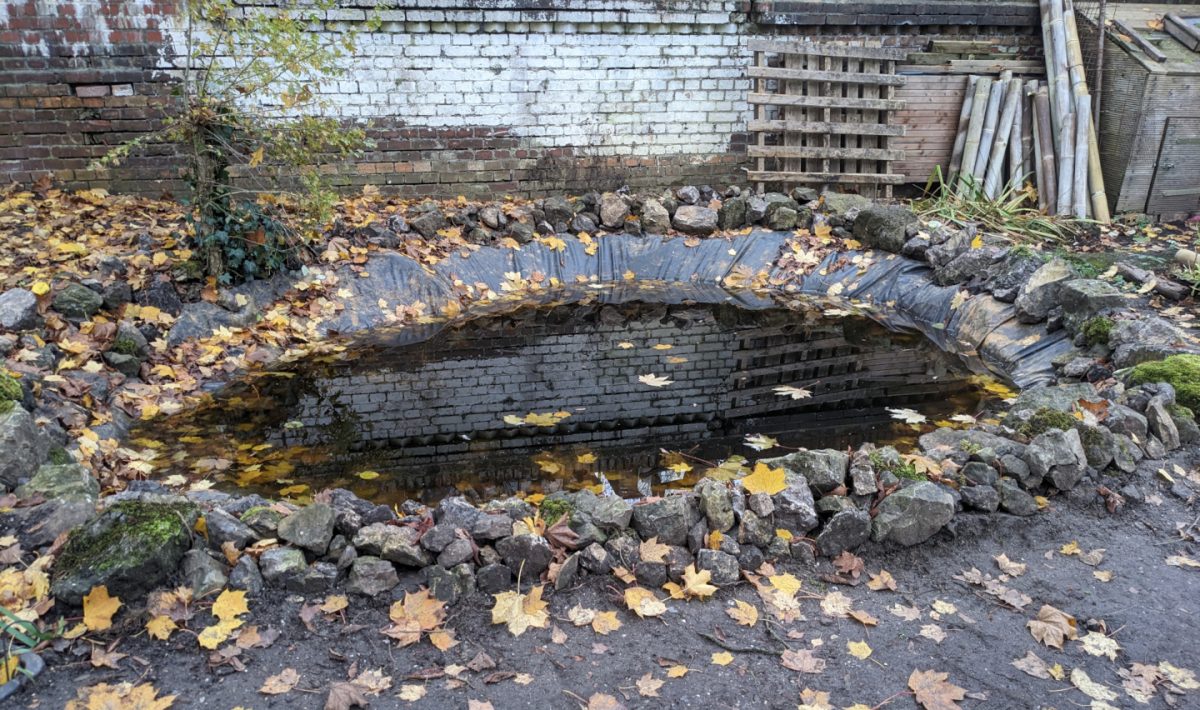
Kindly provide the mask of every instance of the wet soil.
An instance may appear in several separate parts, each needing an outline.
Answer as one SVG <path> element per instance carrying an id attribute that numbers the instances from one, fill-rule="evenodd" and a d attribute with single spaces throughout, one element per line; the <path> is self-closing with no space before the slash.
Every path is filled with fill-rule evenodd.
<path id="1" fill-rule="evenodd" d="M 551 643 L 551 629 L 531 629 L 518 639 L 490 623 L 490 599 L 478 593 L 452 610 L 447 624 L 458 632 L 459 645 L 443 653 L 427 643 L 401 648 L 377 632 L 385 625 L 389 599 L 352 598 L 344 621 L 318 619 L 308 631 L 297 616 L 303 599 L 275 592 L 251 601 L 251 623 L 283 631 L 272 647 L 243 652 L 244 673 L 226 666 L 211 668 L 190 634 L 177 632 L 169 642 L 150 641 L 140 629 L 141 618 L 125 609 L 119 617 L 131 625 L 115 650 L 129 654 L 117 670 L 92 668 L 84 654 L 46 652 L 48 670 L 12 706 L 60 708 L 81 686 L 122 681 L 153 683 L 161 692 L 178 695 L 174 707 L 323 708 L 330 683 L 346 679 L 349 671 L 379 668 L 394 681 L 391 689 L 372 699 L 370 707 L 466 708 L 469 700 L 490 701 L 495 708 L 576 708 L 595 692 L 611 694 L 630 707 L 794 708 L 804 687 L 828 692 L 833 706 L 916 708 L 906 684 L 912 670 L 937 670 L 970 693 L 962 708 L 1086 708 L 1091 700 L 1068 682 L 1033 678 L 1010 664 L 1030 651 L 1067 669 L 1078 668 L 1119 695 L 1112 707 L 1171 708 L 1161 692 L 1149 705 L 1137 704 L 1122 692 L 1117 669 L 1138 662 L 1200 670 L 1200 571 L 1166 565 L 1168 555 L 1200 556 L 1200 545 L 1179 535 L 1197 522 L 1195 486 L 1188 480 L 1171 487 L 1156 476 L 1154 465 L 1131 477 L 1150 497 L 1110 515 L 1091 486 L 1051 499 L 1050 509 L 1031 518 L 963 514 L 931 541 L 912 549 L 860 548 L 868 573 L 886 568 L 897 580 L 899 592 L 826 584 L 816 570 L 792 569 L 805 582 L 801 594 L 820 594 L 835 588 L 880 620 L 877 628 L 823 615 L 816 599 L 801 602 L 806 619 L 779 627 L 775 636 L 796 649 L 813 648 L 828 664 L 821 674 L 802 674 L 780 665 L 781 642 L 767 633 L 762 620 L 753 628 L 737 627 L 724 611 L 738 598 L 762 607 L 749 584 L 723 589 L 709 602 L 670 602 L 662 619 L 639 620 L 624 610 L 617 612 L 624 626 L 605 637 L 571 625 L 565 614 L 575 604 L 601 609 L 622 608 L 617 599 L 620 583 L 612 577 L 587 577 L 580 587 L 548 595 L 553 622 L 569 637 L 564 644 Z M 1116 661 L 1089 655 L 1074 641 L 1060 651 L 1038 644 L 1025 627 L 1044 603 L 1075 615 L 1081 628 L 1102 622 L 1121 649 Z M 1002 554 L 1028 565 L 1026 573 L 1006 583 L 1034 600 L 1021 612 L 1003 606 L 952 576 L 973 568 L 999 576 L 993 557 Z M 496 669 L 463 673 L 463 687 L 448 690 L 446 680 L 404 680 L 426 669 L 466 663 L 482 651 L 495 660 Z M 265 678 L 289 666 L 301 674 L 300 686 L 283 696 L 266 696 L 257 692 Z M 699 635 L 719 632 L 731 647 L 763 649 L 765 654 L 738 650 L 729 666 L 713 666 L 710 655 L 723 650 Z M 1095 568 L 1058 550 L 1074 540 L 1085 552 L 1104 547 L 1103 561 Z M 634 682 L 647 673 L 665 681 L 656 699 L 638 696 Z M 530 674 L 533 682 L 522 686 L 509 679 L 487 685 L 484 677 L 498 670 Z M 402 683 L 425 685 L 425 698 L 412 704 L 395 697 Z M 918 606 L 922 618 L 908 622 L 888 612 L 894 604 Z M 867 641 L 874 653 L 862 661 L 846 652 L 849 641 Z M 1174 708 L 1200 708 L 1200 690 L 1174 698 Z M 946 634 L 940 644 L 920 635 L 922 625 L 937 624 Z M 1200 449 L 1173 458 L 1188 471 L 1200 464 Z M 666 679 L 666 665 L 683 664 L 692 670 L 681 678 Z M 957 610 L 931 619 L 934 601 L 952 603 Z M 1095 578 L 1096 570 L 1113 572 L 1110 583 Z M 96 641 L 118 639 L 120 630 Z"/>

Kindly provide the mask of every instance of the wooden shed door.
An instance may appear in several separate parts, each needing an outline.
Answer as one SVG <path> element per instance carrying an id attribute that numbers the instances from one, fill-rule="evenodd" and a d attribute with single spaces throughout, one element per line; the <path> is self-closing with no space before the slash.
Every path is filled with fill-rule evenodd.
<path id="1" fill-rule="evenodd" d="M 1154 178 L 1151 187 L 1146 210 L 1148 214 L 1169 217 L 1200 212 L 1200 117 L 1170 117 L 1166 126 Z"/>

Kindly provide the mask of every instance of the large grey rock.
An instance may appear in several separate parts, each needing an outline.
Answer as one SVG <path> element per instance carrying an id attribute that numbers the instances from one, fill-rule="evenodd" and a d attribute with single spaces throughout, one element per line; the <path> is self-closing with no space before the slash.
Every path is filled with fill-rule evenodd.
<path id="1" fill-rule="evenodd" d="M 512 574 L 508 567 L 498 562 L 480 567 L 476 575 L 476 582 L 479 590 L 489 594 L 496 594 L 509 589 L 512 582 Z"/>
<path id="2" fill-rule="evenodd" d="M 198 339 L 206 337 L 220 328 L 237 328 L 244 327 L 254 322 L 257 314 L 249 308 L 239 311 L 232 311 L 210 302 L 201 301 L 185 305 L 169 331 L 166 338 L 168 345 L 175 346 L 191 339 Z"/>
<path id="3" fill-rule="evenodd" d="M 897 206 L 871 205 L 860 210 L 854 221 L 853 232 L 855 237 L 865 245 L 897 254 L 901 252 L 907 239 L 906 231 L 909 226 L 917 223 L 917 216 L 906 208 Z"/>
<path id="4" fill-rule="evenodd" d="M 437 564 L 447 568 L 451 568 L 459 564 L 471 561 L 475 557 L 476 549 L 473 543 L 469 538 L 459 538 L 455 539 L 438 553 L 437 560 Z"/>
<path id="5" fill-rule="evenodd" d="M 1021 288 L 1044 263 L 1039 257 L 1024 250 L 1009 250 L 1005 258 L 989 267 L 985 275 L 984 287 L 998 300 L 1011 304 L 1016 298 Z"/>
<path id="6" fill-rule="evenodd" d="M 1036 513 L 1038 508 L 1036 500 L 1027 492 L 1021 489 L 1017 482 L 1011 479 L 1001 479 L 996 485 L 996 489 L 999 494 L 999 501 L 1000 509 L 1009 514 L 1020 516 L 1030 516 Z"/>
<path id="7" fill-rule="evenodd" d="M 655 536 L 660 543 L 671 545 L 682 545 L 686 543 L 688 531 L 698 517 L 698 513 L 691 508 L 688 497 L 681 495 L 672 495 L 634 506 L 632 513 L 632 527 L 644 541 Z"/>
<path id="8" fill-rule="evenodd" d="M 1195 352 L 1195 349 L 1182 331 L 1167 320 L 1157 316 L 1144 316 L 1134 319 L 1117 321 L 1110 333 L 1109 344 L 1114 350 L 1111 360 L 1114 367 L 1120 369 L 1151 361 L 1159 360 L 1181 352 Z"/>
<path id="9" fill-rule="evenodd" d="M 513 520 L 506 515 L 489 513 L 481 515 L 475 520 L 470 529 L 473 539 L 486 542 L 509 536 L 513 531 Z"/>
<path id="10" fill-rule="evenodd" d="M 716 230 L 718 215 L 716 211 L 707 207 L 692 205 L 684 205 L 677 209 L 672 219 L 672 224 L 677 230 L 686 234 L 701 236 L 708 236 Z"/>
<path id="11" fill-rule="evenodd" d="M 1139 462 L 1144 458 L 1143 450 L 1127 436 L 1120 434 L 1114 434 L 1115 444 L 1113 452 L 1113 465 L 1125 473 L 1131 473 L 1135 471 Z M 1138 440 L 1146 441 L 1144 437 Z"/>
<path id="12" fill-rule="evenodd" d="M 1148 422 L 1145 416 L 1130 407 L 1120 404 L 1110 404 L 1107 415 L 1102 424 L 1115 434 L 1135 437 L 1139 440 L 1144 440 L 1148 431 Z"/>
<path id="13" fill-rule="evenodd" d="M 768 547 L 775 535 L 775 527 L 769 518 L 761 517 L 749 510 L 742 512 L 738 535 L 738 543 L 763 547 Z"/>
<path id="14" fill-rule="evenodd" d="M 795 210 L 788 207 L 782 207 L 768 212 L 766 225 L 769 229 L 777 231 L 787 231 L 795 228 L 800 220 L 800 214 Z"/>
<path id="15" fill-rule="evenodd" d="M 877 508 L 877 514 L 872 523 L 872 539 L 878 542 L 893 542 L 906 546 L 916 545 L 930 538 L 952 519 L 955 509 L 955 500 L 951 494 L 933 482 L 923 481 L 896 491 L 884 499 Z"/>
<path id="16" fill-rule="evenodd" d="M 336 582 L 338 575 L 337 567 L 335 563 L 323 560 L 318 560 L 307 567 L 298 574 L 287 576 L 284 580 L 284 586 L 289 591 L 305 595 L 313 595 L 322 594 L 331 589 Z"/>
<path id="17" fill-rule="evenodd" d="M 747 225 L 753 225 L 758 223 L 766 217 L 769 204 L 762 196 L 756 195 L 750 195 L 746 200 L 746 213 L 745 217 Z"/>
<path id="18" fill-rule="evenodd" d="M 971 461 L 964 465 L 959 472 L 971 485 L 978 485 L 989 486 L 993 484 L 999 479 L 999 475 L 995 468 L 987 464 L 975 461 Z"/>
<path id="19" fill-rule="evenodd" d="M 746 197 L 736 196 L 724 200 L 718 212 L 718 225 L 721 230 L 733 230 L 742 228 L 746 224 L 747 202 Z"/>
<path id="20" fill-rule="evenodd" d="M 56 294 L 52 301 L 52 305 L 55 310 L 69 318 L 82 319 L 88 318 L 98 312 L 103 305 L 103 297 L 95 291 L 80 284 L 73 283 L 68 285 Z"/>
<path id="21" fill-rule="evenodd" d="M 466 534 L 463 529 L 452 523 L 443 522 L 429 528 L 421 537 L 420 542 L 421 546 L 433 553 L 439 553 L 457 539 Z"/>
<path id="22" fill-rule="evenodd" d="M 709 478 L 704 478 L 693 487 L 699 498 L 700 508 L 707 521 L 709 528 L 723 532 L 728 531 L 735 523 L 730 491 L 726 484 Z"/>
<path id="23" fill-rule="evenodd" d="M 1020 321 L 1028 323 L 1034 323 L 1045 319 L 1051 309 L 1057 305 L 1062 285 L 1077 276 L 1073 268 L 1061 259 L 1055 258 L 1040 267 L 1020 289 L 1015 304 Z"/>
<path id="24" fill-rule="evenodd" d="M 39 467 L 43 459 L 43 453 L 37 427 L 30 413 L 14 402 L 7 412 L 0 413 L 0 484 L 6 490 L 12 489 L 22 480 L 33 474 Z"/>
<path id="25" fill-rule="evenodd" d="M 69 464 L 57 465 L 47 464 L 40 467 L 31 479 L 25 484 L 18 487 L 16 493 L 19 498 L 29 498 L 39 493 L 47 500 L 59 499 L 70 501 L 81 501 L 93 503 L 98 499 L 100 487 L 98 482 L 87 469 L 78 464 Z"/>
<path id="26" fill-rule="evenodd" d="M 1117 448 L 1116 435 L 1109 430 L 1101 426 L 1092 426 L 1080 423 L 1075 426 L 1080 435 L 1080 439 L 1084 449 L 1088 465 L 1097 470 L 1102 471 L 1113 461 Z"/>
<path id="27" fill-rule="evenodd" d="M 873 445 L 868 445 L 861 448 L 852 455 L 849 467 L 849 475 L 852 491 L 855 495 L 872 495 L 878 491 L 877 477 L 870 457 L 874 449 Z"/>
<path id="28" fill-rule="evenodd" d="M 857 508 L 841 510 L 828 520 L 816 539 L 817 548 L 822 555 L 833 557 L 847 550 L 853 550 L 871 538 L 872 522 L 868 512 Z"/>
<path id="29" fill-rule="evenodd" d="M 242 549 L 257 540 L 259 536 L 254 530 L 237 518 L 223 510 L 215 508 L 205 515 L 210 546 L 216 549 L 221 549 L 226 542 L 230 542 L 236 549 Z"/>
<path id="30" fill-rule="evenodd" d="M 1052 429 L 1039 435 L 1032 440 L 1025 451 L 1024 459 L 1030 469 L 1031 475 L 1036 479 L 1048 479 L 1059 490 L 1070 490 L 1079 482 L 1087 468 L 1087 457 L 1078 432 L 1074 428 L 1067 431 Z"/>
<path id="31" fill-rule="evenodd" d="M 131 321 L 123 320 L 118 324 L 116 336 L 110 346 L 110 351 L 114 351 L 129 355 L 141 360 L 146 359 L 150 353 L 150 346 L 144 335 Z"/>
<path id="32" fill-rule="evenodd" d="M 476 580 L 474 572 L 469 565 L 462 564 L 450 569 L 436 565 L 428 567 L 424 570 L 429 591 L 434 597 L 451 605 L 474 592 L 476 588 Z"/>
<path id="33" fill-rule="evenodd" d="M 1002 247 L 992 246 L 983 246 L 973 249 L 967 249 L 943 266 L 935 269 L 934 280 L 938 285 L 946 286 L 965 283 L 979 280 L 985 277 L 987 272 L 990 267 L 1004 258 L 1008 250 Z"/>
<path id="34" fill-rule="evenodd" d="M 553 558 L 553 552 L 547 540 L 539 535 L 525 534 L 511 536 L 498 541 L 495 545 L 496 550 L 504 560 L 506 566 L 513 570 L 518 570 L 524 579 L 535 579 L 548 568 Z"/>
<path id="35" fill-rule="evenodd" d="M 319 555 L 324 554 L 333 535 L 335 518 L 333 508 L 325 503 L 314 503 L 298 510 L 280 521 L 277 531 L 280 538 L 297 546 L 311 551 Z"/>
<path id="36" fill-rule="evenodd" d="M 546 220 L 552 225 L 567 224 L 574 217 L 574 210 L 571 204 L 563 196 L 554 196 L 546 198 L 543 202 L 542 205 Z"/>
<path id="37" fill-rule="evenodd" d="M 409 225 L 411 229 L 427 239 L 431 239 L 437 236 L 437 231 L 449 228 L 450 224 L 440 210 L 434 209 L 409 220 Z"/>
<path id="38" fill-rule="evenodd" d="M 700 191 L 694 186 L 684 186 L 679 188 L 675 192 L 675 196 L 678 201 L 684 205 L 696 205 L 701 199 Z"/>
<path id="39" fill-rule="evenodd" d="M 1171 416 L 1161 396 L 1154 396 L 1149 402 L 1146 409 L 1146 415 L 1150 433 L 1157 437 L 1168 451 L 1178 448 L 1181 444 L 1179 431 Z"/>
<path id="40" fill-rule="evenodd" d="M 15 534 L 25 550 L 35 550 L 51 544 L 63 533 L 74 529 L 86 523 L 95 513 L 95 506 L 93 502 L 77 500 L 52 500 L 35 506 L 15 508 L 6 513 L 0 513 L 0 530 L 7 534 Z"/>
<path id="41" fill-rule="evenodd" d="M 261 575 L 267 584 L 276 585 L 281 585 L 293 578 L 304 574 L 307 568 L 307 564 L 303 551 L 288 547 L 279 547 L 264 551 L 260 556 L 258 562 Z"/>
<path id="42" fill-rule="evenodd" d="M 626 218 L 630 215 L 630 210 L 624 199 L 620 196 L 613 193 L 605 193 L 601 198 L 599 208 L 599 215 L 602 225 L 610 230 L 623 229 Z"/>
<path id="43" fill-rule="evenodd" d="M 712 584 L 719 586 L 729 585 L 737 583 L 739 579 L 739 571 L 738 560 L 732 555 L 720 551 L 708 549 L 702 549 L 697 552 L 696 559 L 696 566 L 698 570 L 708 570 L 711 574 L 710 580 Z"/>
<path id="44" fill-rule="evenodd" d="M 761 460 L 765 464 L 772 467 L 783 467 L 786 471 L 803 477 L 815 492 L 825 494 L 845 484 L 849 463 L 849 455 L 841 451 L 830 449 L 801 450 L 785 456 Z"/>
<path id="45" fill-rule="evenodd" d="M 0 330 L 13 331 L 29 330 L 38 327 L 41 323 L 41 318 L 37 311 L 37 298 L 31 291 L 21 288 L 12 288 L 0 295 Z"/>
<path id="46" fill-rule="evenodd" d="M 641 213 L 641 221 L 643 229 L 647 234 L 664 234 L 669 231 L 671 224 L 670 215 L 665 207 L 658 200 L 650 198 L 644 201 Z"/>
<path id="47" fill-rule="evenodd" d="M 999 507 L 1000 499 L 998 491 L 991 485 L 970 485 L 961 487 L 960 492 L 964 506 L 985 512 L 994 512 Z"/>
<path id="48" fill-rule="evenodd" d="M 1059 290 L 1058 305 L 1062 306 L 1064 322 L 1070 330 L 1076 331 L 1086 320 L 1121 306 L 1126 302 L 1123 294 L 1114 286 L 1106 282 L 1094 279 L 1074 279 L 1061 284 Z"/>
<path id="49" fill-rule="evenodd" d="M 347 591 L 353 593 L 371 597 L 377 596 L 394 588 L 399 582 L 399 578 L 395 568 L 391 562 L 370 556 L 363 556 L 355 559 L 351 565 L 347 583 Z"/>
<path id="50" fill-rule="evenodd" d="M 362 527 L 355 535 L 351 543 L 363 555 L 380 557 L 385 560 L 410 567 L 425 567 L 433 561 L 431 554 L 419 544 L 420 533 L 413 528 L 405 526 L 395 526 L 382 523 L 377 523 Z"/>
<path id="51" fill-rule="evenodd" d="M 1086 382 L 1053 386 L 1045 386 L 1028 389 L 1021 392 L 1011 406 L 1010 411 L 1019 412 L 1023 410 L 1036 411 L 1042 409 L 1049 409 L 1069 413 L 1075 410 L 1080 399 L 1091 401 L 1098 401 L 1102 399 L 1096 392 L 1094 387 Z"/>
<path id="52" fill-rule="evenodd" d="M 80 605 L 83 596 L 96 586 L 105 585 L 112 595 L 135 599 L 163 583 L 175 572 L 185 552 L 191 547 L 192 529 L 197 518 L 197 510 L 191 505 L 120 501 L 73 532 L 61 551 L 52 570 L 51 591 L 57 599 L 71 605 Z"/>
<path id="53" fill-rule="evenodd" d="M 252 596 L 256 596 L 262 592 L 264 584 L 263 578 L 257 563 L 251 555 L 241 555 L 231 570 L 229 576 L 229 587 L 244 590 Z"/>
<path id="54" fill-rule="evenodd" d="M 824 194 L 824 211 L 829 214 L 848 218 L 852 218 L 862 210 L 872 205 L 871 199 L 856 194 L 828 192 Z"/>
<path id="55" fill-rule="evenodd" d="M 204 548 L 193 548 L 184 555 L 182 562 L 183 577 L 186 585 L 190 587 L 195 598 L 199 599 L 220 591 L 226 587 L 228 580 L 223 565 L 212 557 Z"/>

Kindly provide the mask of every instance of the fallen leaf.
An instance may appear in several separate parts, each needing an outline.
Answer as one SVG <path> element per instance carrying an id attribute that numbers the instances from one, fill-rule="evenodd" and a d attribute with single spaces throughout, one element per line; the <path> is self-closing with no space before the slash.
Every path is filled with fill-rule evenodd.
<path id="1" fill-rule="evenodd" d="M 1118 695 L 1102 685 L 1092 680 L 1084 670 L 1080 668 L 1073 668 L 1070 674 L 1070 679 L 1072 684 L 1083 693 L 1096 700 L 1106 701 L 1111 700 L 1116 700 Z"/>
<path id="2" fill-rule="evenodd" d="M 912 621 L 918 619 L 922 614 L 921 610 L 915 607 L 905 606 L 898 604 L 894 604 L 889 611 L 896 616 L 907 621 Z"/>
<path id="3" fill-rule="evenodd" d="M 542 600 L 543 584 L 532 588 L 528 594 L 522 594 L 515 590 L 511 590 L 494 595 L 496 602 L 492 612 L 492 623 L 497 624 L 506 624 L 509 631 L 515 636 L 521 636 L 529 627 L 546 628 L 550 622 L 546 602 Z"/>
<path id="4" fill-rule="evenodd" d="M 1075 618 L 1049 605 L 1043 605 L 1039 611 L 1036 619 L 1030 620 L 1027 624 L 1032 636 L 1038 641 L 1050 647 L 1061 649 L 1065 640 L 1077 638 L 1077 623 Z"/>
<path id="5" fill-rule="evenodd" d="M 726 651 L 712 653 L 711 660 L 712 664 L 720 666 L 727 666 L 734 660 L 734 656 L 730 653 Z"/>
<path id="6" fill-rule="evenodd" d="M 655 596 L 653 592 L 637 585 L 626 589 L 624 593 L 624 600 L 628 608 L 642 618 L 658 616 L 666 612 L 666 605 Z"/>
<path id="7" fill-rule="evenodd" d="M 819 674 L 825 671 L 826 665 L 825 659 L 817 657 L 813 649 L 795 650 L 788 649 L 781 656 L 781 662 L 784 667 L 800 672 L 814 674 Z"/>
<path id="8" fill-rule="evenodd" d="M 241 590 L 231 590 L 225 589 L 216 599 L 211 609 L 211 613 L 221 621 L 230 621 L 245 613 L 249 612 L 248 606 L 245 599 L 247 591 Z"/>
<path id="9" fill-rule="evenodd" d="M 1120 646 L 1116 641 L 1102 633 L 1091 631 L 1079 640 L 1085 652 L 1091 655 L 1108 657 L 1110 660 L 1115 661 L 1120 650 Z"/>
<path id="10" fill-rule="evenodd" d="M 741 484 L 747 493 L 751 495 L 759 493 L 764 493 L 768 495 L 774 495 L 786 489 L 785 472 L 782 467 L 772 468 L 761 462 L 757 462 L 751 474 L 741 479 Z"/>
<path id="11" fill-rule="evenodd" d="M 589 697 L 586 710 L 625 710 L 625 706 L 621 703 L 613 696 L 601 693 L 596 693 Z"/>
<path id="12" fill-rule="evenodd" d="M 914 693 L 915 700 L 926 710 L 958 710 L 959 706 L 956 702 L 965 698 L 965 690 L 948 682 L 948 673 L 940 673 L 932 670 L 926 671 L 913 670 L 908 680 L 908 686 Z"/>
<path id="13" fill-rule="evenodd" d="M 855 642 L 848 642 L 847 645 L 848 650 L 851 655 L 862 660 L 867 659 L 872 653 L 871 647 L 864 641 L 859 641 Z"/>
<path id="14" fill-rule="evenodd" d="M 648 540 L 642 541 L 639 546 L 639 554 L 642 561 L 665 563 L 671 548 L 667 545 L 658 542 L 657 537 L 652 537 Z"/>
<path id="15" fill-rule="evenodd" d="M 897 583 L 891 574 L 885 570 L 881 570 L 879 573 L 871 577 L 867 584 L 868 588 L 874 591 L 881 591 L 885 589 L 892 591 L 897 591 Z"/>
<path id="16" fill-rule="evenodd" d="M 591 622 L 591 627 L 597 634 L 606 635 L 611 632 L 620 629 L 622 625 L 617 616 L 615 611 L 605 611 L 603 612 L 597 612 Z"/>
<path id="17" fill-rule="evenodd" d="M 330 686 L 324 710 L 349 710 L 353 708 L 365 708 L 369 706 L 369 701 L 363 688 L 351 682 L 334 682 Z"/>
<path id="18" fill-rule="evenodd" d="M 813 395 L 810 390 L 803 388 L 799 388 L 789 385 L 782 385 L 774 388 L 774 393 L 782 397 L 789 397 L 794 400 L 799 400 L 809 398 Z"/>
<path id="19" fill-rule="evenodd" d="M 726 614 L 737 623 L 749 627 L 754 627 L 759 618 L 758 608 L 747 602 L 740 600 L 734 600 L 734 606 L 725 609 Z"/>
<path id="20" fill-rule="evenodd" d="M 665 680 L 654 678 L 651 673 L 647 672 L 635 684 L 640 695 L 644 697 L 659 697 L 658 692 L 664 684 Z"/>
<path id="21" fill-rule="evenodd" d="M 411 684 L 401 685 L 400 691 L 397 696 L 400 699 L 409 702 L 415 702 L 420 700 L 425 697 L 427 691 L 424 686 Z"/>
<path id="22" fill-rule="evenodd" d="M 1023 658 L 1012 661 L 1013 666 L 1031 676 L 1042 679 L 1050 679 L 1049 667 L 1043 660 L 1030 650 Z"/>
<path id="23" fill-rule="evenodd" d="M 690 669 L 682 665 L 677 664 L 670 667 L 667 672 L 668 678 L 680 678 L 686 676 Z"/>
<path id="24" fill-rule="evenodd" d="M 921 626 L 920 635 L 940 644 L 947 636 L 940 626 L 933 624 Z"/>
<path id="25" fill-rule="evenodd" d="M 296 670 L 290 668 L 286 668 L 278 674 L 270 676 L 266 679 L 258 691 L 263 694 L 274 695 L 283 694 L 291 691 L 298 684 L 300 677 Z"/>
<path id="26" fill-rule="evenodd" d="M 675 599 L 706 598 L 717 592 L 717 587 L 710 584 L 711 570 L 697 570 L 694 564 L 690 564 L 683 572 L 683 585 L 672 582 L 667 583 L 664 587 L 671 593 L 671 597 Z"/>
<path id="27" fill-rule="evenodd" d="M 673 381 L 665 377 L 653 374 L 644 374 L 638 376 L 637 380 L 641 383 L 653 387 L 663 387 L 674 383 Z"/>
<path id="28" fill-rule="evenodd" d="M 111 628 L 113 617 L 122 605 L 119 597 L 110 597 L 106 585 L 101 585 L 91 589 L 83 598 L 83 622 L 89 631 L 103 631 Z"/>
<path id="29" fill-rule="evenodd" d="M 169 617 L 164 615 L 159 615 L 152 618 L 145 626 L 149 635 L 153 638 L 160 640 L 168 640 L 173 632 L 177 627 L 176 623 Z"/>
<path id="30" fill-rule="evenodd" d="M 1011 576 L 1022 576 L 1026 571 L 1027 565 L 1023 563 L 1017 563 L 1010 560 L 1004 553 L 993 558 L 1002 572 Z"/>
<path id="31" fill-rule="evenodd" d="M 757 451 L 763 451 L 778 446 L 778 442 L 775 438 L 760 434 L 750 434 L 745 437 L 744 441 L 745 445 Z"/>

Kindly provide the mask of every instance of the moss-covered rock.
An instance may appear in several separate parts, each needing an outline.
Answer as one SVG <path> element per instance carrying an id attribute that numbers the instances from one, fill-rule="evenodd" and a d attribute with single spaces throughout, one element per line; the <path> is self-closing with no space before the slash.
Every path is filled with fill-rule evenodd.
<path id="1" fill-rule="evenodd" d="M 23 389 L 19 381 L 15 378 L 5 373 L 0 372 L 0 402 L 18 402 L 22 400 L 24 396 Z"/>
<path id="2" fill-rule="evenodd" d="M 1097 316 L 1088 320 L 1082 325 L 1081 330 L 1087 345 L 1091 346 L 1098 345 L 1107 345 L 1114 323 L 1112 319 L 1104 316 Z"/>
<path id="3" fill-rule="evenodd" d="M 1167 382 L 1174 387 L 1178 404 L 1193 411 L 1200 410 L 1200 355 L 1186 354 L 1179 354 L 1157 361 L 1143 363 L 1134 367 L 1130 375 L 1130 383 L 1137 384 Z"/>
<path id="4" fill-rule="evenodd" d="M 547 526 L 553 525 L 560 518 L 564 515 L 572 512 L 573 506 L 570 501 L 564 499 L 552 498 L 548 498 L 541 503 L 540 508 L 541 515 Z"/>
<path id="5" fill-rule="evenodd" d="M 1032 438 L 1052 429 L 1058 429 L 1064 431 L 1072 429 L 1078 421 L 1075 417 L 1068 413 L 1047 407 L 1039 409 L 1025 422 L 1018 426 L 1018 432 L 1024 436 Z"/>
<path id="6" fill-rule="evenodd" d="M 197 508 L 187 503 L 157 503 L 122 500 L 71 534 L 53 568 L 50 589 L 57 600 L 74 605 L 80 604 L 84 595 L 97 585 L 105 585 L 110 593 L 130 600 L 137 598 L 167 580 L 175 571 L 184 553 L 190 548 L 192 531 L 198 516 Z"/>

